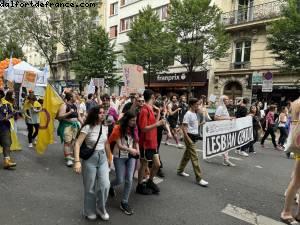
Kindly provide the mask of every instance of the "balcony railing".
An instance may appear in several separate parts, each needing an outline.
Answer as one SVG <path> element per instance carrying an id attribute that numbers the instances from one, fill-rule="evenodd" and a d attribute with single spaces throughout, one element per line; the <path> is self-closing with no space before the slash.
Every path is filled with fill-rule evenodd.
<path id="1" fill-rule="evenodd" d="M 281 16 L 282 8 L 285 4 L 286 6 L 286 1 L 282 0 L 279 0 L 271 2 L 244 8 L 222 14 L 221 19 L 221 21 L 225 26 L 238 25 L 246 23 L 251 22 L 270 19 L 274 18 L 279 17 Z"/>
<path id="2" fill-rule="evenodd" d="M 251 67 L 251 62 L 233 62 L 235 63 L 231 63 L 230 68 L 231 70 L 238 69 L 250 69 Z"/>

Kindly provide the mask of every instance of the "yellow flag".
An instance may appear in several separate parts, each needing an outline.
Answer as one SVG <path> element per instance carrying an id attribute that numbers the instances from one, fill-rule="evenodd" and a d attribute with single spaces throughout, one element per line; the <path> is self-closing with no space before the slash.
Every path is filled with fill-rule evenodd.
<path id="1" fill-rule="evenodd" d="M 62 103 L 63 104 L 64 103 L 60 96 L 58 95 L 51 85 L 48 84 L 46 90 L 43 104 L 43 108 L 41 112 L 40 113 L 40 127 L 37 139 L 37 143 L 36 148 L 37 153 L 42 154 L 44 153 L 48 145 L 54 143 L 54 121 L 58 111 Z"/>

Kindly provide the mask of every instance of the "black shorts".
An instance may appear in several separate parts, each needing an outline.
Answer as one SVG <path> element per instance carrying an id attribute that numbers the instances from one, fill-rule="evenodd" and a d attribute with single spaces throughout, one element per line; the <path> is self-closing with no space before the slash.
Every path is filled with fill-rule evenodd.
<path id="1" fill-rule="evenodd" d="M 153 149 L 149 149 L 143 150 L 145 149 L 140 149 L 140 159 L 144 159 L 148 161 L 153 161 L 153 157 L 156 155 L 158 155 L 158 154 L 157 150 Z"/>

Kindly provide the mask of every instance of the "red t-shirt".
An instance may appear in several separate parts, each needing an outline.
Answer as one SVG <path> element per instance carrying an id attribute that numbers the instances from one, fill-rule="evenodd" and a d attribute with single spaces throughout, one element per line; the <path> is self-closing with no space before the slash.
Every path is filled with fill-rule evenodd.
<path id="1" fill-rule="evenodd" d="M 142 129 L 146 127 L 156 123 L 156 120 L 152 107 L 149 107 L 151 106 L 145 104 L 141 109 L 140 113 L 139 114 L 138 123 L 140 130 L 139 138 L 139 142 L 140 148 L 144 149 L 145 150 L 157 150 L 157 129 L 156 127 L 146 132 L 142 132 Z"/>

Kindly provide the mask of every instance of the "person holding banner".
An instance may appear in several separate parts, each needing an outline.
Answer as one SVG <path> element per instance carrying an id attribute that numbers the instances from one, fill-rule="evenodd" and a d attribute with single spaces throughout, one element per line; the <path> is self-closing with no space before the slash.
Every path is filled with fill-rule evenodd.
<path id="1" fill-rule="evenodd" d="M 76 105 L 75 106 L 76 98 L 76 97 L 74 93 L 70 92 L 66 92 L 65 95 L 65 104 L 62 104 L 59 110 L 58 117 L 60 121 L 57 131 L 58 136 L 60 136 L 61 140 L 64 144 L 64 154 L 66 162 L 66 166 L 71 167 L 73 166 L 73 160 L 74 162 L 73 153 L 73 149 L 75 141 L 78 131 L 80 127 L 80 123 L 83 124 L 83 122 L 81 118 Z"/>
<path id="2" fill-rule="evenodd" d="M 228 112 L 227 107 L 229 104 L 229 100 L 228 96 L 224 95 L 220 96 L 219 105 L 216 111 L 214 118 L 215 121 L 222 120 L 230 120 L 235 119 L 235 117 L 231 117 Z M 223 154 L 224 158 L 223 165 L 225 166 L 229 166 L 233 167 L 236 165 L 229 160 L 229 156 L 228 152 L 227 152 Z"/>
<path id="3" fill-rule="evenodd" d="M 4 98 L 5 94 L 3 90 L 0 90 L 0 145 L 3 149 L 3 153 L 4 159 L 3 168 L 6 169 L 11 169 L 16 167 L 16 163 L 11 159 L 10 154 L 10 148 L 12 143 L 11 138 L 11 133 L 10 129 L 11 129 L 10 119 L 13 118 L 13 111 L 9 104 Z"/>
<path id="4" fill-rule="evenodd" d="M 184 170 L 187 164 L 190 160 L 192 164 L 196 178 L 196 182 L 201 186 L 206 187 L 209 183 L 202 178 L 202 174 L 199 163 L 198 156 L 196 152 L 196 145 L 195 143 L 200 139 L 199 132 L 199 123 L 198 118 L 196 113 L 198 110 L 200 104 L 199 100 L 195 98 L 191 98 L 189 101 L 189 109 L 183 118 L 182 127 L 186 149 L 182 158 L 179 166 L 177 170 L 177 174 L 184 177 L 188 177 L 190 175 L 186 173 L 185 174 Z"/>

